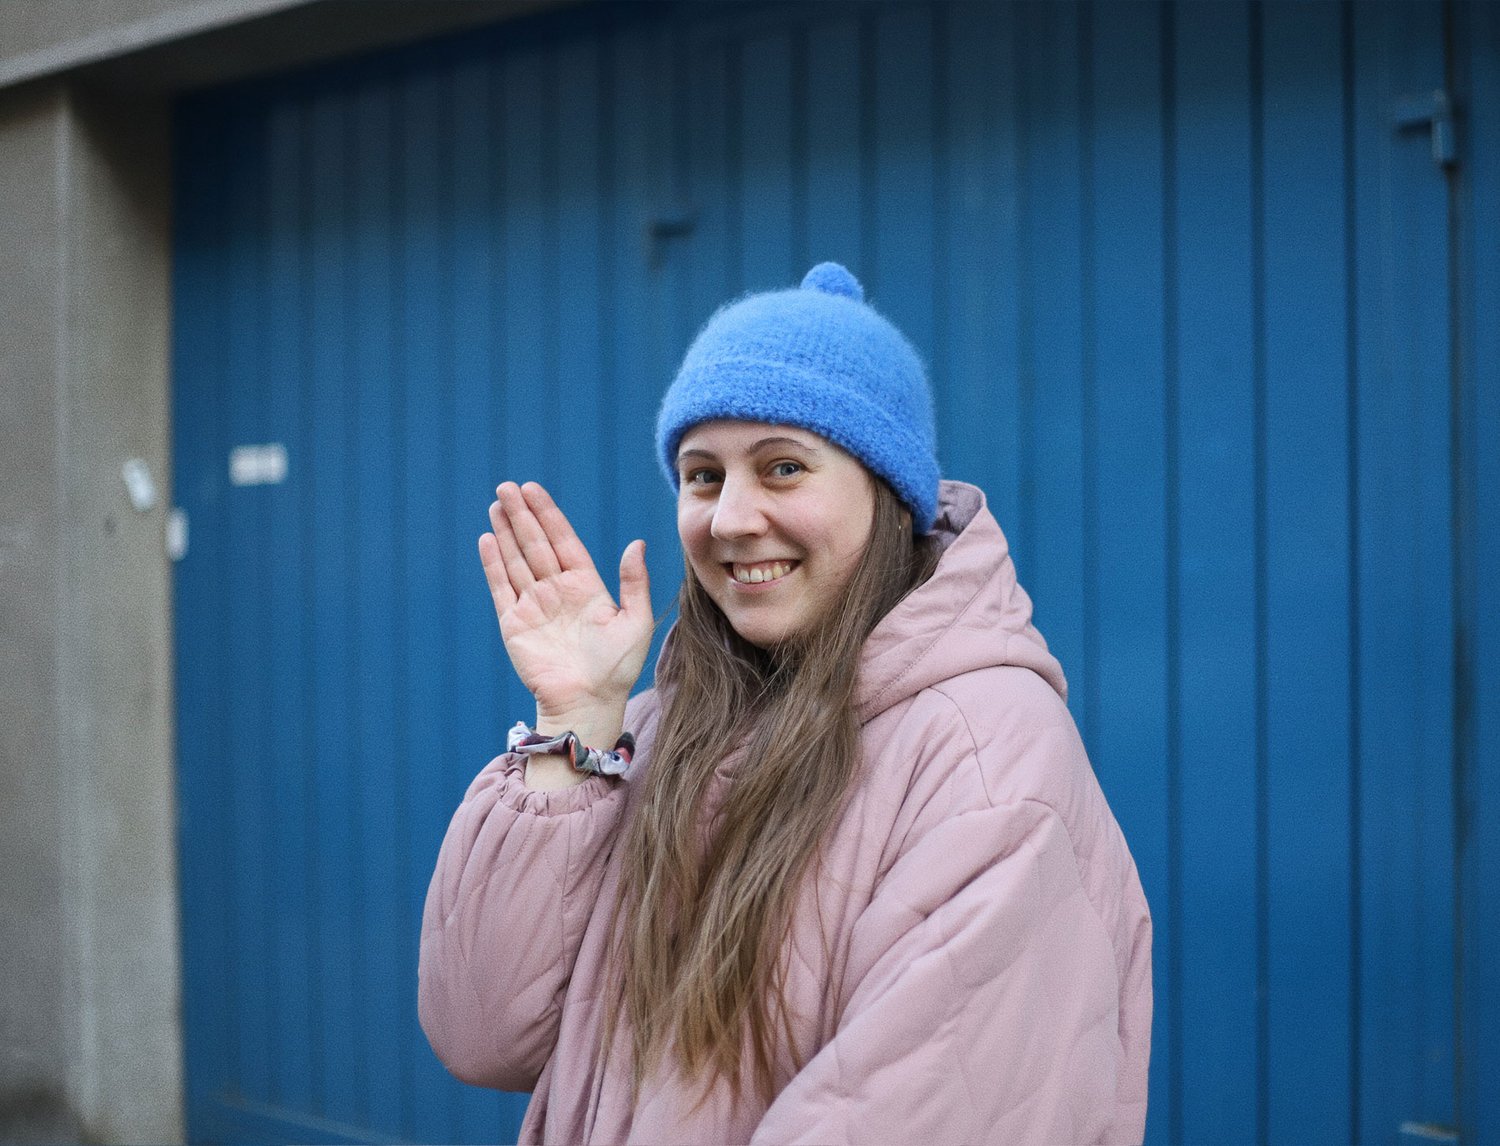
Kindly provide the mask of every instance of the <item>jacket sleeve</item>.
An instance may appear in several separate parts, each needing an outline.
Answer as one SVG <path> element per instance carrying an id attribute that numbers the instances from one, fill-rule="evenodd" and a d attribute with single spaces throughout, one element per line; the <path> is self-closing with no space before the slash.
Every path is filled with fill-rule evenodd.
<path id="1" fill-rule="evenodd" d="M 478 1085 L 518 1091 L 531 1089 L 557 1042 L 561 1006 L 584 932 L 599 894 L 606 855 L 618 829 L 624 798 L 624 783 L 598 776 L 561 791 L 532 791 L 523 785 L 524 758 L 510 753 L 494 760 L 475 779 L 448 827 L 427 896 L 421 934 L 418 1004 L 420 1021 L 435 1052 L 457 1078 Z"/>
<path id="2" fill-rule="evenodd" d="M 1141 1128 L 1120 1117 L 1117 1095 L 1125 1066 L 1120 1033 L 1120 979 L 1114 943 L 1084 889 L 1073 844 L 1060 816 L 1044 802 L 1024 799 L 949 816 L 923 832 L 888 871 L 853 930 L 845 1004 L 836 1033 L 778 1095 L 756 1132 L 755 1142 L 881 1142 L 895 1138 L 915 1142 L 1076 1143 L 1139 1139 Z"/>

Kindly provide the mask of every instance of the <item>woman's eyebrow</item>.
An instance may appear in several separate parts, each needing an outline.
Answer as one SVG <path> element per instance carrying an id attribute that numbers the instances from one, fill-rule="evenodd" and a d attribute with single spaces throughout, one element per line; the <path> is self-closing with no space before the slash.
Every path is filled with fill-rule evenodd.
<path id="1" fill-rule="evenodd" d="M 747 453 L 756 453 L 768 447 L 786 448 L 791 447 L 817 457 L 822 453 L 819 447 L 810 442 L 800 439 L 784 436 L 771 436 L 756 441 L 748 448 Z M 688 460 L 703 460 L 718 461 L 718 455 L 707 449 L 696 447 L 681 450 L 677 456 L 677 461 L 679 465 Z"/>
<path id="2" fill-rule="evenodd" d="M 758 451 L 767 446 L 778 446 L 783 447 L 790 446 L 811 454 L 817 454 L 821 453 L 820 449 L 812 443 L 799 439 L 783 436 L 775 436 L 760 439 L 751 446 L 751 451 Z"/>

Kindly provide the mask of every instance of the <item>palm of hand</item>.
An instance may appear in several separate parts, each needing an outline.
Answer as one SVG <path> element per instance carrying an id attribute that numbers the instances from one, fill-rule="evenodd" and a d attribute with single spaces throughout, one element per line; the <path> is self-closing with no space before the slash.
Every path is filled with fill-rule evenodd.
<path id="1" fill-rule="evenodd" d="M 651 620 L 619 609 L 594 570 L 564 570 L 538 581 L 518 595 L 514 606 L 499 613 L 500 630 L 509 656 L 524 685 L 549 708 L 568 709 L 589 698 L 606 700 L 631 690 L 642 669 L 651 634 Z"/>
<path id="2" fill-rule="evenodd" d="M 632 542 L 620 559 L 620 605 L 616 606 L 584 546 L 560 510 L 540 485 L 503 483 L 489 512 L 494 531 L 479 538 L 479 553 L 495 605 L 506 650 L 523 683 L 537 699 L 539 711 L 559 713 L 597 704 L 622 708 L 644 664 L 653 625 L 643 541 Z"/>

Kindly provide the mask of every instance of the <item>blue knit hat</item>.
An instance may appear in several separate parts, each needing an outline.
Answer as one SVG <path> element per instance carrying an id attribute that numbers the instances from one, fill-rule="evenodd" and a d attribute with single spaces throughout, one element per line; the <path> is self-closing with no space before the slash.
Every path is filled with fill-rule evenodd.
<path id="1" fill-rule="evenodd" d="M 888 482 L 912 513 L 914 533 L 927 533 L 936 515 L 939 478 L 931 397 L 922 363 L 908 339 L 864 301 L 863 288 L 850 272 L 838 263 L 824 262 L 810 269 L 799 288 L 751 295 L 723 307 L 713 315 L 691 345 L 658 413 L 656 436 L 659 458 L 674 489 L 680 485 L 675 460 L 681 437 L 695 424 L 722 418 L 790 425 L 810 430 L 843 448 Z"/>

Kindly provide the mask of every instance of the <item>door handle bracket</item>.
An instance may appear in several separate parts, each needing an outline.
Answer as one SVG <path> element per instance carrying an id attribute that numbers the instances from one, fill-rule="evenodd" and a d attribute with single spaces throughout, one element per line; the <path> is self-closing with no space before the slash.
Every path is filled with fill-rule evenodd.
<path id="1" fill-rule="evenodd" d="M 1444 169 L 1453 166 L 1457 160 L 1456 141 L 1452 101 L 1445 90 L 1436 89 L 1431 91 L 1399 97 L 1395 104 L 1394 125 L 1398 132 L 1407 132 L 1426 128 L 1430 131 L 1433 162 Z"/>

